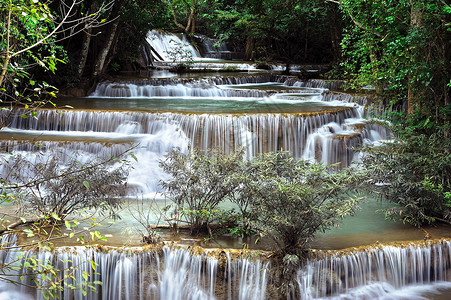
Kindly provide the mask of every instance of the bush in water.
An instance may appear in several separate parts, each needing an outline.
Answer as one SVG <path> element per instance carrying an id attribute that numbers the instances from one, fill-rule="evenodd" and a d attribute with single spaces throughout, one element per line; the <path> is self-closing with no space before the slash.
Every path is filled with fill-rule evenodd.
<path id="1" fill-rule="evenodd" d="M 5 182 L 11 182 L 8 187 L 17 191 L 20 197 L 20 208 L 25 211 L 34 212 L 39 212 L 40 217 L 47 217 L 59 219 L 64 219 L 72 213 L 86 209 L 94 209 L 114 215 L 115 211 L 120 205 L 120 196 L 125 194 L 125 180 L 128 173 L 126 163 L 122 162 L 113 166 L 114 158 L 105 161 L 93 160 L 83 163 L 78 160 L 76 156 L 72 157 L 64 153 L 53 152 L 49 155 L 38 154 L 34 162 L 19 155 L 14 157 L 4 164 Z"/>
<path id="2" fill-rule="evenodd" d="M 451 224 L 451 142 L 444 129 L 439 129 L 434 134 L 412 133 L 399 135 L 399 139 L 377 147 L 366 148 L 366 154 L 363 163 L 368 172 L 368 179 L 380 186 L 372 190 L 383 194 L 388 200 L 396 205 L 392 208 L 385 210 L 386 215 L 393 219 L 400 219 L 405 222 L 418 226 L 438 221 Z"/>
<path id="3" fill-rule="evenodd" d="M 349 169 L 332 172 L 324 165 L 304 160 L 296 160 L 287 152 L 271 152 L 256 156 L 248 165 L 247 174 L 251 177 L 241 195 L 252 198 L 252 206 L 251 211 L 253 225 L 258 232 L 271 236 L 285 252 L 296 252 L 299 247 L 304 249 L 317 232 L 326 230 L 337 224 L 340 219 L 349 214 L 353 214 L 358 204 L 358 198 L 354 196 L 356 183 L 360 177 L 359 172 Z"/>
<path id="4" fill-rule="evenodd" d="M 219 204 L 226 199 L 232 200 L 239 206 L 242 219 L 238 226 L 247 225 L 246 231 L 255 230 L 262 235 L 267 235 L 274 239 L 282 249 L 289 252 L 304 248 L 316 232 L 325 230 L 335 225 L 340 218 L 353 213 L 357 206 L 359 200 L 352 195 L 354 191 L 354 184 L 359 181 L 359 172 L 348 169 L 331 173 L 328 168 L 320 164 L 294 159 L 289 153 L 281 152 L 261 154 L 249 160 L 243 160 L 242 151 L 226 155 L 215 150 L 203 151 L 193 150 L 186 155 L 177 150 L 169 153 L 161 165 L 165 171 L 173 176 L 162 184 L 167 194 L 178 206 L 178 212 L 188 211 L 193 213 L 183 215 L 194 230 L 204 223 L 209 226 L 213 213 Z"/>
<path id="5" fill-rule="evenodd" d="M 217 150 L 210 150 L 204 151 L 193 149 L 187 153 L 181 153 L 178 149 L 170 152 L 160 164 L 163 170 L 171 176 L 168 180 L 161 182 L 167 196 L 173 200 L 176 205 L 176 216 L 182 213 L 191 228 L 192 233 L 198 232 L 205 225 L 211 234 L 210 224 L 216 216 L 215 212 L 219 203 L 229 196 L 236 190 L 238 183 L 232 175 L 239 172 L 242 160 L 242 151 L 238 151 L 226 156 Z M 179 221 L 179 217 L 175 218 Z"/>

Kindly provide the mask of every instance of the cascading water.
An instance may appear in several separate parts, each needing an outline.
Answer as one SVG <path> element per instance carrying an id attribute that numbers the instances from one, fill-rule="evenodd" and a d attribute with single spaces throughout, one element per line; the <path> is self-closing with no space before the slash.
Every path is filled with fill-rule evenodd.
<path id="1" fill-rule="evenodd" d="M 203 49 L 203 56 L 207 58 L 222 59 L 242 59 L 243 55 L 240 53 L 233 52 L 228 49 L 226 44 L 219 41 L 200 34 L 195 35 L 196 42 L 198 42 Z"/>
<path id="2" fill-rule="evenodd" d="M 214 41 L 206 37 L 197 37 L 197 42 L 201 43 L 204 50 L 204 57 L 201 57 L 198 50 L 187 39 L 183 34 L 180 39 L 180 35 L 173 34 L 168 32 L 164 32 L 157 30 L 153 30 L 147 33 L 146 39 L 147 45 L 144 46 L 143 56 L 147 66 L 154 66 L 159 65 L 174 66 L 180 63 L 184 63 L 188 62 L 191 69 L 210 69 L 208 70 L 219 69 L 242 70 L 253 71 L 257 70 L 256 64 L 248 62 L 227 62 L 229 63 L 220 62 L 219 59 L 242 59 L 244 53 L 237 53 L 229 51 L 223 46 L 213 50 Z M 310 66 L 303 66 L 299 65 L 290 67 L 292 71 L 298 71 L 305 70 L 308 72 L 319 72 L 321 68 Z M 270 67 L 273 70 L 280 71 L 286 67 L 277 64 Z"/>
<path id="3" fill-rule="evenodd" d="M 167 152 L 176 147 L 185 152 L 189 145 L 203 149 L 218 148 L 227 153 L 243 146 L 249 158 L 258 153 L 281 150 L 290 151 L 297 158 L 317 160 L 326 163 L 341 163 L 342 167 L 348 165 L 354 160 L 354 151 L 350 148 L 364 142 L 387 138 L 387 133 L 378 126 L 369 124 L 362 119 L 365 113 L 362 106 L 353 102 L 352 96 L 331 96 L 323 93 L 324 82 L 318 81 L 308 83 L 298 82 L 283 76 L 243 76 L 238 78 L 229 77 L 204 80 L 157 80 L 117 83 L 109 82 L 101 83 L 92 96 L 83 101 L 76 99 L 73 103 L 74 108 L 81 105 L 82 110 L 37 110 L 37 118 L 22 118 L 20 110 L 12 117 L 5 111 L 0 112 L 0 118 L 7 120 L 6 126 L 0 131 L 0 135 L 5 141 L 1 143 L 3 149 L 13 152 L 43 151 L 57 147 L 66 151 L 82 151 L 86 160 L 94 156 L 110 157 L 122 152 L 133 145 L 137 147 L 133 151 L 137 160 L 128 180 L 131 195 L 139 194 L 147 197 L 159 192 L 159 181 L 167 177 L 159 167 L 159 162 Z M 20 144 L 11 140 L 42 141 L 37 147 L 34 143 Z M 365 99 L 356 98 L 362 105 Z"/>
<path id="4" fill-rule="evenodd" d="M 179 55 L 180 51 L 186 51 L 185 57 L 186 55 L 194 59 L 200 58 L 200 56 L 196 49 L 188 42 L 184 36 L 181 38 L 176 35 L 155 30 L 151 30 L 147 35 L 146 39 L 147 41 L 163 59 L 165 61 L 171 61 L 175 58 L 181 59 L 185 56 Z"/>
<path id="5" fill-rule="evenodd" d="M 0 251 L 0 261 L 3 265 L 22 266 L 27 256 L 31 258 L 52 264 L 57 268 L 59 279 L 73 271 L 72 277 L 66 278 L 66 284 L 76 286 L 84 282 L 83 273 L 89 275 L 89 283 L 101 282 L 101 285 L 96 285 L 96 291 L 88 290 L 85 296 L 80 288 L 73 291 L 68 288 L 59 293 L 60 299 L 113 300 L 121 299 L 140 300 L 150 299 L 171 300 L 211 300 L 215 299 L 234 300 L 264 300 L 266 293 L 267 275 L 270 269 L 269 263 L 263 263 L 259 260 L 239 259 L 231 259 L 228 253 L 223 265 L 219 265 L 218 260 L 205 254 L 194 255 L 188 250 L 163 247 L 162 252 L 154 251 L 146 251 L 138 248 L 125 250 L 111 248 L 105 251 L 82 247 L 56 248 L 53 252 L 41 252 L 23 251 L 17 248 L 6 251 Z M 4 282 L 0 274 L 0 288 L 6 288 L 5 297 L 16 297 L 21 300 L 30 299 L 40 300 L 45 298 L 40 291 L 24 286 L 17 286 Z M 21 275 L 26 283 L 33 277 L 27 274 L 26 270 L 19 268 L 13 276 L 8 276 L 12 281 L 21 282 Z M 13 236 L 4 236 L 1 241 L 3 246 L 8 239 L 10 245 L 14 245 L 15 241 Z M 91 260 L 98 266 L 93 272 Z M 70 268 L 76 265 L 76 269 Z"/>
<path id="6" fill-rule="evenodd" d="M 331 256 L 323 259 L 307 262 L 305 266 L 298 271 L 296 280 L 298 284 L 300 299 L 304 300 L 313 299 L 424 299 L 427 294 L 439 293 L 440 289 L 451 290 L 451 243 L 446 241 L 436 244 L 430 244 L 424 247 L 412 246 L 405 248 L 394 247 L 390 246 L 381 248 L 369 248 L 364 251 L 340 256 Z"/>
<path id="7" fill-rule="evenodd" d="M 60 278 L 73 272 L 66 282 L 75 286 L 84 282 L 83 274 L 87 274 L 89 283 L 102 282 L 94 291 L 88 290 L 84 297 L 81 289 L 75 290 L 66 289 L 59 293 L 61 299 L 113 300 L 118 299 L 143 299 L 178 300 L 190 299 L 259 300 L 270 299 L 269 284 L 277 276 L 273 271 L 270 264 L 257 259 L 233 259 L 228 251 L 224 250 L 218 253 L 214 250 L 205 254 L 193 254 L 188 250 L 163 247 L 162 251 L 150 251 L 137 248 L 120 249 L 112 248 L 101 250 L 95 248 L 77 247 L 56 248 L 53 252 L 35 252 L 14 247 L 8 250 L 4 247 L 15 246 L 15 236 L 7 235 L 1 238 L 0 262 L 4 267 L 9 265 L 14 268 L 9 271 L 7 277 L 0 276 L 0 299 L 45 299 L 40 292 L 30 287 L 14 285 L 6 282 L 5 278 L 15 281 L 33 283 L 29 280 L 35 277 L 22 267 L 28 257 L 56 266 Z M 380 246 L 342 255 L 327 254 L 321 259 L 308 261 L 298 271 L 293 279 L 297 283 L 295 299 L 427 299 L 428 295 L 445 292 L 451 290 L 451 243 L 447 241 L 415 244 L 404 248 L 391 246 Z M 97 265 L 96 272 L 92 271 L 92 260 Z M 73 271 L 70 266 L 78 266 Z"/>

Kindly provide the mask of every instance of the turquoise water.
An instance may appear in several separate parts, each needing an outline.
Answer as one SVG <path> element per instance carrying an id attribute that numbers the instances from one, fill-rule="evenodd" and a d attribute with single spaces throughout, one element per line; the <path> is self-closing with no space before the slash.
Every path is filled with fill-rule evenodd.
<path id="1" fill-rule="evenodd" d="M 217 114 L 226 113 L 233 114 L 256 113 L 317 113 L 322 112 L 335 111 L 346 107 L 329 104 L 324 102 L 314 101 L 316 97 L 309 95 L 300 95 L 293 101 L 284 99 L 266 98 L 254 98 L 248 97 L 244 98 L 232 97 L 225 98 L 215 97 L 162 97 L 140 98 L 94 98 L 72 99 L 65 99 L 64 103 L 78 109 L 110 110 L 125 111 L 164 112 L 191 113 L 199 114 L 202 113 L 213 113 Z M 301 97 L 303 101 L 299 100 Z"/>

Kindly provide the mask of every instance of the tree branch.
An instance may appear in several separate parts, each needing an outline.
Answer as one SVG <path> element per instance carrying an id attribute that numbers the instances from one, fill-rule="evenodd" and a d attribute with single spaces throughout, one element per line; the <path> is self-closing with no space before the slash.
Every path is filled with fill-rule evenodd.
<path id="1" fill-rule="evenodd" d="M 67 13 L 62 20 L 55 28 L 52 32 L 47 35 L 46 37 L 42 38 L 38 41 L 32 45 L 30 45 L 30 46 L 12 54 L 11 54 L 10 58 L 12 58 L 33 48 L 41 44 L 48 39 L 54 35 L 62 26 L 65 22 L 67 18 L 68 18 L 71 11 L 74 7 L 77 2 L 74 0 Z M 8 33 L 9 35 L 9 30 Z"/>

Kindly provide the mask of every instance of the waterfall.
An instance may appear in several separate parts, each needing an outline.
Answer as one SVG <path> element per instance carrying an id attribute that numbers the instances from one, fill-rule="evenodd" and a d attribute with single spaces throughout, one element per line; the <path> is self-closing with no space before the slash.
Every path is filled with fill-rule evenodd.
<path id="1" fill-rule="evenodd" d="M 36 110 L 36 117 L 22 118 L 24 111 L 18 110 L 10 114 L 5 110 L 0 111 L 0 120 L 6 120 L 5 126 L 0 130 L 1 146 L 3 150 L 15 153 L 20 152 L 31 160 L 38 161 L 51 154 L 50 150 L 56 148 L 72 157 L 75 152 L 81 153 L 85 162 L 95 157 L 106 158 L 117 155 L 132 147 L 136 147 L 133 152 L 138 161 L 134 162 L 128 180 L 131 195 L 151 196 L 160 192 L 159 182 L 167 177 L 159 166 L 159 162 L 174 147 L 186 152 L 189 146 L 201 149 L 218 148 L 227 154 L 239 148 L 244 148 L 247 158 L 262 153 L 282 150 L 291 152 L 294 157 L 318 161 L 328 164 L 340 163 L 341 167 L 347 166 L 356 160 L 353 148 L 363 143 L 369 143 L 389 137 L 386 130 L 363 119 L 367 114 L 369 98 L 327 91 L 328 82 L 321 80 L 299 81 L 296 77 L 268 75 L 243 75 L 235 77 L 214 77 L 207 79 L 156 79 L 100 83 L 94 93 L 83 101 L 87 105 L 85 110 L 66 110 L 46 109 Z M 77 99 L 73 106 L 79 105 L 81 99 Z"/>
<path id="2" fill-rule="evenodd" d="M 152 30 L 147 35 L 146 39 L 147 41 L 163 59 L 165 61 L 171 61 L 175 58 L 178 60 L 185 60 L 187 55 L 194 59 L 200 58 L 200 56 L 196 49 L 188 42 L 185 36 L 181 38 L 175 34 L 160 32 L 162 31 Z M 181 51 L 186 51 L 186 54 L 177 54 Z"/>
<path id="3" fill-rule="evenodd" d="M 131 83 L 115 83 L 105 82 L 98 85 L 95 92 L 90 97 L 132 97 L 134 98 L 139 97 L 143 98 L 154 97 L 264 97 L 269 94 L 262 91 L 243 91 L 228 89 L 222 89 L 216 86 L 198 86 L 191 84 L 177 84 L 164 86 L 142 85 L 138 85 Z"/>
<path id="4" fill-rule="evenodd" d="M 166 153 L 177 147 L 182 151 L 187 151 L 189 141 L 186 135 L 177 123 L 177 115 L 167 114 L 156 115 L 152 114 L 108 112 L 76 111 L 68 111 L 63 113 L 53 110 L 43 110 L 38 112 L 38 119 L 22 119 L 18 114 L 17 118 L 10 119 L 9 127 L 1 129 L 0 133 L 23 134 L 28 136 L 31 141 L 37 138 L 40 140 L 39 144 L 4 141 L 0 143 L 1 149 L 20 153 L 29 160 L 37 162 L 46 160 L 48 156 L 52 154 L 52 149 L 56 149 L 67 154 L 66 157 L 74 157 L 74 151 L 82 163 L 97 159 L 108 159 L 122 153 L 132 147 L 137 161 L 129 160 L 135 163 L 135 167 L 129 172 L 128 185 L 131 194 L 138 194 L 151 197 L 160 191 L 159 183 L 168 177 L 159 167 L 159 163 Z M 1 166 L 4 170 L 5 163 Z M 48 141 L 41 141 L 48 138 Z"/>
<path id="5" fill-rule="evenodd" d="M 193 114 L 108 111 L 81 111 L 37 110 L 37 118 L 22 118 L 20 111 L 8 119 L 7 127 L 0 130 L 0 134 L 29 141 L 29 143 L 7 140 L 0 142 L 1 149 L 13 152 L 19 151 L 33 160 L 44 159 L 46 151 L 54 148 L 61 149 L 71 156 L 76 151 L 83 153 L 83 161 L 87 162 L 94 157 L 105 158 L 118 155 L 133 146 L 137 147 L 133 151 L 138 161 L 133 163 L 134 167 L 131 171 L 128 179 L 129 193 L 149 196 L 160 192 L 159 182 L 167 177 L 159 167 L 159 162 L 168 152 L 177 147 L 186 152 L 189 145 L 201 149 L 218 148 L 227 153 L 243 147 L 248 158 L 260 153 L 282 150 L 291 152 L 295 158 L 310 159 L 332 164 L 340 162 L 342 166 L 347 166 L 354 161 L 354 147 L 362 143 L 387 138 L 387 133 L 378 126 L 365 123 L 361 118 L 362 112 L 359 107 L 348 107 L 335 112 L 307 114 L 256 113 L 252 114 Z M 0 117 L 6 116 L 7 112 L 2 110 Z"/>
<path id="6" fill-rule="evenodd" d="M 312 91 L 322 93 L 325 89 L 334 90 L 339 90 L 343 82 L 333 81 L 328 81 L 315 79 L 306 81 L 300 81 L 295 78 L 284 76 L 268 75 L 265 74 L 261 75 L 245 75 L 230 77 L 212 77 L 208 79 L 194 80 L 171 78 L 144 80 L 138 80 L 115 82 L 107 81 L 99 83 L 90 97 L 151 97 L 160 96 L 171 97 L 175 96 L 232 97 L 261 97 L 269 95 L 262 90 L 254 90 L 253 93 L 239 91 L 231 89 L 225 90 L 220 89 L 221 86 L 230 86 L 239 88 L 240 85 L 263 83 L 280 83 L 287 87 L 292 87 L 294 92 L 299 91 L 303 91 L 299 88 L 308 88 Z M 363 105 L 367 102 L 367 97 L 361 96 L 352 96 L 348 94 L 340 93 L 324 93 L 322 101 L 328 102 L 337 101 L 358 103 L 359 105 Z"/>
<path id="7" fill-rule="evenodd" d="M 197 33 L 194 37 L 195 37 L 196 41 L 201 45 L 203 49 L 202 48 L 203 57 L 209 58 L 220 59 L 243 59 L 243 54 L 241 53 L 233 52 L 228 49 L 226 43 L 219 43 L 219 41 Z"/>
<path id="8" fill-rule="evenodd" d="M 226 52 L 229 50 L 228 49 L 225 43 L 218 43 L 218 40 L 213 39 L 208 37 L 204 35 L 196 34 L 195 37 L 200 40 L 202 41 L 204 47 L 207 54 L 214 54 L 217 52 Z"/>
<path id="9" fill-rule="evenodd" d="M 63 113 L 53 110 L 44 110 L 38 111 L 38 117 L 25 119 L 18 117 L 11 119 L 7 129 L 2 132 L 17 130 L 37 131 L 35 135 L 43 139 L 50 131 L 55 135 L 59 134 L 62 139 L 64 134 L 69 141 L 71 137 L 98 139 L 111 143 L 136 142 L 147 149 L 163 154 L 175 146 L 183 146 L 186 137 L 194 147 L 203 149 L 219 148 L 227 153 L 241 147 L 248 149 L 249 156 L 259 153 L 281 150 L 291 151 L 295 157 L 301 158 L 305 151 L 311 153 L 309 138 L 313 139 L 321 134 L 316 131 L 323 127 L 329 128 L 333 124 L 344 124 L 347 119 L 359 118 L 359 111 L 354 107 L 334 113 L 328 113 L 309 115 L 256 114 L 242 115 L 213 115 L 209 114 L 193 115 L 170 113 L 157 113 L 153 114 L 134 112 L 103 112 L 81 111 L 67 111 Z M 340 127 L 339 131 L 329 133 L 339 135 L 344 130 Z M 330 162 L 326 158 L 323 162 Z M 20 147 L 33 147 L 29 145 Z"/>
<path id="10" fill-rule="evenodd" d="M 451 289 L 451 243 L 446 241 L 438 244 L 430 244 L 423 247 L 413 245 L 406 248 L 389 246 L 380 248 L 371 247 L 363 251 L 358 251 L 343 256 L 335 255 L 329 256 L 323 259 L 310 261 L 298 271 L 296 280 L 298 284 L 300 299 L 357 299 L 426 299 L 420 297 L 422 292 L 435 291 L 441 288 Z"/>
<path id="11" fill-rule="evenodd" d="M 1 236 L 0 245 L 0 262 L 3 267 L 9 264 L 14 267 L 21 266 L 29 257 L 55 266 L 59 270 L 57 279 L 71 272 L 70 266 L 77 266 L 71 279 L 66 279 L 66 283 L 75 285 L 83 282 L 83 273 L 87 274 L 91 283 L 102 281 L 102 285 L 96 285 L 97 291 L 88 290 L 84 297 L 82 291 L 66 289 L 60 293 L 60 298 L 68 300 L 75 299 L 101 300 L 128 299 L 155 299 L 168 300 L 187 299 L 262 300 L 267 299 L 269 283 L 274 274 L 270 264 L 257 259 L 233 258 L 228 250 L 206 250 L 205 254 L 194 254 L 186 249 L 173 249 L 165 246 L 160 250 L 152 251 L 139 248 L 112 248 L 66 247 L 56 248 L 53 252 L 25 250 L 18 248 L 4 249 L 8 246 L 15 246 L 16 240 L 14 235 Z M 298 271 L 293 279 L 297 284 L 297 298 L 301 300 L 311 299 L 422 299 L 423 294 L 440 292 L 441 289 L 451 289 L 451 243 L 447 241 L 413 244 L 407 247 L 381 246 L 339 254 L 327 254 L 321 259 L 307 261 Z M 44 299 L 40 292 L 23 286 L 11 285 L 0 274 L 0 295 L 6 299 Z M 20 281 L 22 276 L 27 282 L 34 277 L 26 270 L 19 268 L 5 271 L 10 279 Z M 97 265 L 96 270 L 91 270 L 93 262 Z M 208 253 L 215 253 L 212 257 Z"/>
<path id="12" fill-rule="evenodd" d="M 58 270 L 58 279 L 73 272 L 73 278 L 66 279 L 66 284 L 76 286 L 84 281 L 83 274 L 89 275 L 88 282 L 102 282 L 96 286 L 97 291 L 88 290 L 85 296 L 80 289 L 72 291 L 68 288 L 59 293 L 60 299 L 114 300 L 119 299 L 142 300 L 149 299 L 172 300 L 211 300 L 215 299 L 234 300 L 265 300 L 267 277 L 270 267 L 268 263 L 264 263 L 259 260 L 239 259 L 231 259 L 228 253 L 223 265 L 219 265 L 218 260 L 206 254 L 193 254 L 187 249 L 172 249 L 166 246 L 160 251 L 147 251 L 139 248 L 119 249 L 112 248 L 102 251 L 94 248 L 78 247 L 57 248 L 52 252 L 41 251 L 37 253 L 15 249 L 0 251 L 0 262 L 4 265 L 11 263 L 15 266 L 25 261 L 24 256 L 52 263 Z M 19 299 L 44 299 L 41 293 L 33 289 L 8 284 L 2 280 L 0 274 L 0 289 L 3 285 L 7 289 L 6 296 L 12 297 L 17 294 Z M 25 269 L 19 270 L 11 279 L 20 282 L 20 276 L 24 276 L 27 281 L 32 278 Z M 91 267 L 93 263 L 98 264 L 94 272 Z M 71 266 L 78 266 L 75 270 L 71 270 Z M 1 240 L 11 239 L 8 235 Z"/>

